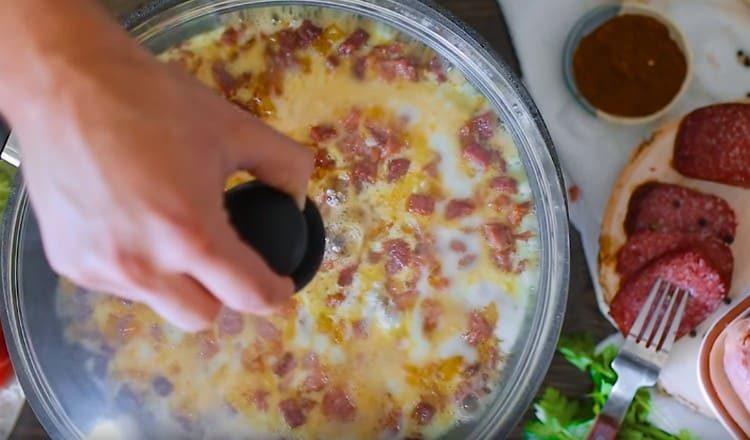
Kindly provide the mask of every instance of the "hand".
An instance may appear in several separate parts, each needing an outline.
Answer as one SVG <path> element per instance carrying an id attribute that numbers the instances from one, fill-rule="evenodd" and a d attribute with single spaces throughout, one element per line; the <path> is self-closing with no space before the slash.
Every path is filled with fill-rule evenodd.
<path id="1" fill-rule="evenodd" d="M 293 281 L 277 276 L 252 249 L 243 244 L 230 225 L 223 204 L 223 186 L 230 172 L 244 168 L 260 179 L 294 196 L 302 204 L 313 165 L 311 152 L 221 98 L 176 68 L 162 65 L 118 31 L 99 36 L 98 46 L 116 48 L 109 51 L 77 52 L 69 57 L 55 56 L 44 62 L 31 97 L 9 113 L 22 145 L 23 166 L 32 204 L 38 219 L 48 260 L 56 271 L 82 286 L 147 304 L 166 319 L 190 332 L 211 324 L 222 303 L 240 312 L 266 314 L 293 294 Z"/>

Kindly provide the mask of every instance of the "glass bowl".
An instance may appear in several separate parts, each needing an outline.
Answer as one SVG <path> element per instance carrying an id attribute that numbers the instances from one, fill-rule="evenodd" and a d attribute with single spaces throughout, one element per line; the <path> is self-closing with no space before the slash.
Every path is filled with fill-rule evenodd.
<path id="1" fill-rule="evenodd" d="M 541 253 L 538 285 L 528 304 L 519 334 L 508 358 L 492 400 L 485 412 L 473 422 L 460 424 L 445 437 L 450 438 L 488 438 L 508 435 L 524 413 L 545 375 L 552 357 L 561 326 L 566 302 L 569 271 L 569 243 L 567 210 L 561 177 L 549 136 L 538 112 L 529 95 L 507 66 L 472 33 L 460 25 L 455 18 L 426 3 L 412 0 L 189 0 L 152 2 L 127 17 L 125 23 L 137 40 L 154 52 L 160 52 L 196 34 L 219 27 L 239 11 L 249 8 L 284 5 L 304 5 L 334 8 L 361 15 L 386 24 L 426 44 L 459 69 L 496 110 L 506 130 L 514 140 L 527 173 L 534 200 L 539 227 Z M 128 419 L 128 403 L 107 398 L 86 371 L 87 352 L 65 341 L 62 324 L 55 311 L 55 298 L 58 278 L 46 261 L 36 218 L 30 207 L 22 178 L 18 177 L 5 215 L 2 246 L 2 323 L 15 369 L 35 413 L 52 438 L 84 439 L 105 420 L 120 421 Z M 153 433 L 139 432 L 138 437 L 153 437 Z"/>

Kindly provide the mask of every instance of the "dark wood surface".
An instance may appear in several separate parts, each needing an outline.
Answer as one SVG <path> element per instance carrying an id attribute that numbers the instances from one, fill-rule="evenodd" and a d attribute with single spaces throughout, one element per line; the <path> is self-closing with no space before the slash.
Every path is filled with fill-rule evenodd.
<path id="1" fill-rule="evenodd" d="M 613 332 L 611 325 L 600 315 L 596 302 L 592 284 L 585 262 L 579 235 L 571 228 L 571 272 L 568 304 L 563 333 L 589 332 L 599 339 Z M 510 36 L 500 8 L 494 0 L 436 0 L 442 5 L 480 33 L 517 73 L 521 71 L 514 52 Z M 547 386 L 552 386 L 573 397 L 583 397 L 589 390 L 590 383 L 583 375 L 556 355 L 540 390 Z M 24 409 L 12 438 L 17 439 L 43 439 L 48 437 L 37 421 L 33 413 L 27 405 Z M 118 13 L 132 7 L 138 1 L 126 0 L 104 0 Z M 533 416 L 533 408 L 529 408 L 525 417 L 511 437 L 522 439 L 522 424 Z"/>

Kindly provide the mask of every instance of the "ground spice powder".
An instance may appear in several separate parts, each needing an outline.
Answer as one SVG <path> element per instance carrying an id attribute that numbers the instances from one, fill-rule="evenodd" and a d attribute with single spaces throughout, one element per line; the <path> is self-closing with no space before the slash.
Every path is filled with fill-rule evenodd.
<path id="1" fill-rule="evenodd" d="M 640 117 L 655 113 L 667 106 L 678 93 L 687 75 L 687 61 L 684 53 L 672 38 L 666 25 L 655 19 L 644 15 L 626 14 L 607 21 L 581 40 L 574 54 L 573 63 L 574 78 L 579 91 L 591 105 L 609 114 L 627 117 Z"/>

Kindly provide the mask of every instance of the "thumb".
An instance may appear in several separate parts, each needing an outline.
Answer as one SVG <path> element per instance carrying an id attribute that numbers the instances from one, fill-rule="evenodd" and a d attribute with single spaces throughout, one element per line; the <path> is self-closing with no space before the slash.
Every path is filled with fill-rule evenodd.
<path id="1" fill-rule="evenodd" d="M 232 309 L 242 312 L 263 315 L 273 313 L 276 307 L 286 302 L 294 293 L 294 287 L 291 279 L 282 277 L 272 271 L 260 255 L 243 242 L 225 218 L 216 223 L 211 236 L 211 247 L 195 248 L 184 257 L 188 272 L 215 297 Z"/>

